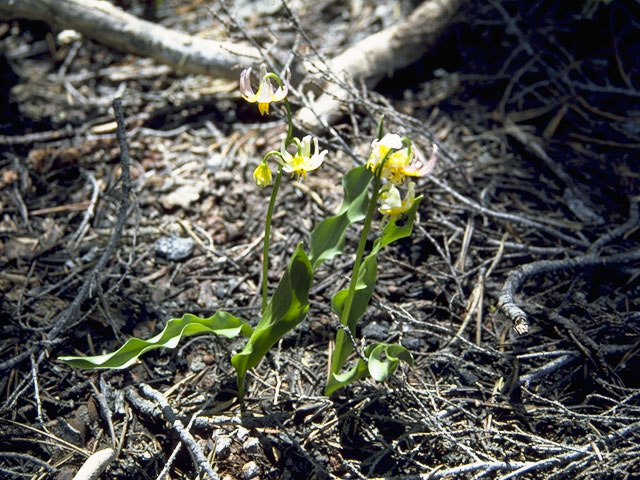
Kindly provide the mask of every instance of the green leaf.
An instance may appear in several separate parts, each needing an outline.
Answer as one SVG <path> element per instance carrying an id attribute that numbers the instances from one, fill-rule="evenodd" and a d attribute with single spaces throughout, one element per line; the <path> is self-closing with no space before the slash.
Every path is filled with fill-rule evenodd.
<path id="1" fill-rule="evenodd" d="M 377 127 L 377 132 L 376 136 L 377 140 L 381 140 L 384 135 L 384 125 L 383 127 L 384 121 L 384 115 L 381 115 Z"/>
<path id="2" fill-rule="evenodd" d="M 349 370 L 343 373 L 331 374 L 325 388 L 325 395 L 329 396 L 334 392 L 343 387 L 368 376 L 369 375 L 367 363 L 360 359 L 355 366 L 354 366 Z"/>
<path id="3" fill-rule="evenodd" d="M 401 345 L 389 345 L 381 343 L 374 346 L 370 351 L 368 358 L 368 369 L 369 373 L 373 379 L 379 382 L 385 381 L 395 370 L 399 361 L 402 360 L 413 366 L 413 358 L 409 351 Z"/>
<path id="4" fill-rule="evenodd" d="M 395 344 L 389 345 L 380 342 L 379 344 L 371 345 L 365 350 L 364 354 L 368 358 L 368 362 L 364 362 L 361 358 L 351 369 L 343 373 L 331 374 L 325 390 L 325 395 L 330 395 L 334 392 L 343 387 L 368 376 L 379 382 L 385 381 L 395 370 L 400 360 L 404 361 L 410 365 L 414 365 L 414 360 L 411 354 L 404 346 Z"/>
<path id="5" fill-rule="evenodd" d="M 283 276 L 280 281 L 259 322 L 244 348 L 241 352 L 233 356 L 231 361 L 238 374 L 237 381 L 239 396 L 243 396 L 246 372 L 257 365 L 272 346 L 287 333 L 293 329 L 304 319 L 309 307 L 308 296 L 312 281 L 312 269 L 308 258 L 301 245 L 298 245 Z"/>
<path id="6" fill-rule="evenodd" d="M 314 270 L 324 261 L 329 260 L 341 254 L 343 250 L 346 230 L 351 224 L 364 219 L 369 198 L 368 193 L 368 186 L 373 178 L 373 173 L 364 166 L 352 168 L 343 178 L 344 200 L 337 214 L 324 220 L 315 227 L 310 236 L 310 249 L 309 258 Z"/>
<path id="7" fill-rule="evenodd" d="M 381 237 L 378 238 L 372 250 L 375 254 L 384 247 L 399 239 L 405 238 L 411 235 L 416 214 L 419 204 L 423 197 L 419 196 L 414 201 L 410 209 L 404 214 L 403 218 L 391 218 L 384 227 Z M 404 220 L 399 226 L 398 223 L 402 220 Z"/>
<path id="8" fill-rule="evenodd" d="M 250 325 L 239 318 L 224 311 L 220 311 L 208 318 L 202 318 L 192 314 L 186 314 L 180 318 L 169 319 L 163 331 L 148 340 L 133 338 L 129 339 L 122 347 L 113 353 L 101 355 L 83 357 L 79 356 L 62 356 L 57 359 L 73 367 L 84 369 L 115 369 L 124 368 L 134 363 L 141 355 L 150 350 L 163 347 L 174 348 L 182 337 L 186 337 L 204 333 L 212 333 L 229 338 L 233 338 L 241 334 L 248 337 L 252 331 Z"/>

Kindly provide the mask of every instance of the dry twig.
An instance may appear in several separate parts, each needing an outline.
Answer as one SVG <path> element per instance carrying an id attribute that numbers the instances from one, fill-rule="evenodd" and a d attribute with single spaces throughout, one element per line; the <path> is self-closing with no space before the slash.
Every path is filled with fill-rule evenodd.
<path id="1" fill-rule="evenodd" d="M 521 287 L 526 280 L 534 276 L 550 272 L 599 267 L 614 266 L 628 264 L 640 259 L 640 248 L 631 251 L 606 257 L 600 257 L 592 255 L 586 255 L 574 258 L 558 260 L 544 260 L 522 265 L 510 273 L 504 285 L 498 301 L 499 307 L 503 312 L 513 323 L 513 329 L 519 336 L 528 332 L 529 326 L 526 313 L 514 303 L 515 292 Z"/>

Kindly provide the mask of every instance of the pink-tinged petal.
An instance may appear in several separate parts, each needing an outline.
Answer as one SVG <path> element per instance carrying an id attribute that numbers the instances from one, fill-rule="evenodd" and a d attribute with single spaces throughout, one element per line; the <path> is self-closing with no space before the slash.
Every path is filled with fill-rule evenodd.
<path id="1" fill-rule="evenodd" d="M 256 101 L 255 95 L 252 89 L 250 81 L 251 67 L 248 67 L 241 72 L 240 76 L 239 85 L 241 96 L 247 101 L 251 103 Z"/>
<path id="2" fill-rule="evenodd" d="M 279 86 L 277 90 L 272 94 L 272 101 L 277 102 L 283 100 L 287 96 L 289 88 L 291 73 L 289 69 L 287 69 L 285 74 L 285 78 L 283 84 L 285 85 L 282 87 Z"/>
<path id="3" fill-rule="evenodd" d="M 269 80 L 263 78 L 259 86 L 258 91 L 256 94 L 257 101 L 260 103 L 268 103 L 272 102 L 272 88 L 271 84 Z"/>
<path id="4" fill-rule="evenodd" d="M 431 145 L 433 148 L 432 153 L 429 159 L 426 164 L 422 164 L 424 163 L 416 157 L 412 163 L 407 167 L 403 168 L 403 173 L 408 176 L 420 177 L 425 176 L 429 174 L 434 170 L 437 160 L 438 152 L 438 148 L 436 144 Z"/>

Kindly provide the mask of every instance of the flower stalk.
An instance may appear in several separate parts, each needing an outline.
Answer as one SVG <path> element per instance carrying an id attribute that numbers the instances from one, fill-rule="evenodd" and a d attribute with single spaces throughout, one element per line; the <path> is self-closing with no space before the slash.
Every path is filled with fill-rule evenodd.
<path id="1" fill-rule="evenodd" d="M 263 243 L 263 254 L 262 277 L 262 290 L 261 315 L 265 310 L 267 305 L 268 293 L 268 277 L 269 255 L 270 234 L 272 219 L 275 203 L 279 188 L 282 175 L 282 168 L 280 165 L 277 172 L 275 182 L 273 185 L 265 223 L 265 227 Z"/>
<path id="2" fill-rule="evenodd" d="M 354 298 L 367 241 L 380 192 L 383 168 L 393 150 L 389 149 L 376 167 L 373 182 L 373 192 L 368 204 L 367 211 L 364 221 L 356 253 L 347 295 L 340 320 L 341 324 L 349 328 L 352 337 L 355 337 L 355 322 L 350 324 L 349 319 Z M 331 362 L 330 374 L 337 374 L 342 367 L 343 359 L 336 355 L 332 355 Z M 352 342 L 348 337 L 340 336 L 342 342 Z M 340 345 L 341 350 L 344 345 Z"/>

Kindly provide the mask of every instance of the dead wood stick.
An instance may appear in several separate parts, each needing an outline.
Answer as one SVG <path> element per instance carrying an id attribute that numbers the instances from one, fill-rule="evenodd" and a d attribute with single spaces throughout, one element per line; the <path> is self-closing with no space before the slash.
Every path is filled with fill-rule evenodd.
<path id="1" fill-rule="evenodd" d="M 510 272 L 504 285 L 498 300 L 498 305 L 501 310 L 513 323 L 513 330 L 519 335 L 527 333 L 529 328 L 527 316 L 525 312 L 515 304 L 514 295 L 527 279 L 537 275 L 553 272 L 588 268 L 624 265 L 640 260 L 640 248 L 630 251 L 609 256 L 601 257 L 591 254 L 573 258 L 558 260 L 543 260 L 519 266 Z"/>
<path id="2" fill-rule="evenodd" d="M 218 41 L 191 36 L 135 17 L 105 1 L 95 0 L 0 0 L 0 17 L 5 19 L 20 18 L 43 21 L 57 28 L 75 30 L 90 38 L 110 47 L 133 54 L 152 58 L 159 62 L 167 64 L 180 71 L 232 79 L 238 77 L 240 69 L 250 65 L 261 57 L 255 47 L 235 43 Z"/>
<path id="3" fill-rule="evenodd" d="M 122 107 L 121 98 L 114 98 L 113 105 L 117 127 L 117 137 L 121 154 L 121 174 L 122 190 L 117 220 L 108 243 L 99 259 L 69 307 L 56 316 L 53 322 L 53 326 L 48 335 L 48 339 L 55 340 L 58 334 L 63 331 L 77 314 L 82 304 L 88 297 L 92 286 L 97 279 L 98 274 L 104 270 L 110 257 L 119 243 L 127 217 L 130 202 L 128 197 L 131 193 L 130 160 L 125 128 L 126 128 Z"/>
<path id="4" fill-rule="evenodd" d="M 449 25 L 454 15 L 466 0 L 426 0 L 412 12 L 405 21 L 369 36 L 358 42 L 339 55 L 328 61 L 327 64 L 319 67 L 321 73 L 329 73 L 337 76 L 337 82 L 328 83 L 323 94 L 308 108 L 301 109 L 297 115 L 297 120 L 310 130 L 317 131 L 324 125 L 330 125 L 343 115 L 340 107 L 351 95 L 344 82 L 362 80 L 370 87 L 376 84 L 380 79 L 417 60 L 426 52 L 433 48 L 442 34 Z"/>
<path id="5" fill-rule="evenodd" d="M 96 452 L 88 458 L 73 478 L 73 480 L 97 480 L 107 467 L 115 458 L 115 451 L 111 448 L 106 448 Z"/>
<path id="6" fill-rule="evenodd" d="M 219 480 L 218 476 L 213 470 L 200 445 L 195 440 L 189 431 L 178 418 L 166 399 L 162 394 L 148 385 L 143 383 L 140 388 L 144 395 L 156 402 L 160 408 L 166 421 L 170 422 L 173 429 L 179 436 L 181 440 L 187 447 L 193 455 L 199 466 L 208 475 L 211 480 Z"/>

